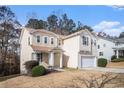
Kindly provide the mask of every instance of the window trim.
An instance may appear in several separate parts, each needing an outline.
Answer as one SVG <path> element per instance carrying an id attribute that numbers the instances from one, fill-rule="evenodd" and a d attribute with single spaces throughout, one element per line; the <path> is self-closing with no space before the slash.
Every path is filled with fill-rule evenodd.
<path id="1" fill-rule="evenodd" d="M 34 60 L 36 60 L 36 53 L 33 52 L 31 55 L 31 59 Z"/>
<path id="2" fill-rule="evenodd" d="M 41 43 L 41 36 L 40 35 L 36 35 L 36 41 L 38 44 Z M 38 36 L 39 38 L 39 43 L 38 40 Z"/>
<path id="3" fill-rule="evenodd" d="M 29 36 L 28 38 L 28 45 L 31 45 L 31 42 L 29 41 L 31 41 Z"/>
<path id="4" fill-rule="evenodd" d="M 89 37 L 83 35 L 82 38 L 82 43 L 84 46 L 88 46 L 89 44 Z"/>
<path id="5" fill-rule="evenodd" d="M 49 39 L 48 36 L 44 36 L 43 39 L 44 44 L 48 44 L 49 43 Z M 47 43 L 45 43 L 45 38 L 47 38 Z"/>
<path id="6" fill-rule="evenodd" d="M 58 41 L 58 45 L 61 46 L 61 42 L 62 43 L 60 39 Z"/>
<path id="7" fill-rule="evenodd" d="M 100 45 L 98 45 L 97 48 L 100 49 Z"/>
<path id="8" fill-rule="evenodd" d="M 98 45 L 97 44 L 96 40 L 94 40 L 94 46 Z"/>
<path id="9" fill-rule="evenodd" d="M 54 45 L 55 42 L 54 37 L 50 37 L 50 44 L 53 45 Z M 52 42 L 53 39 L 53 44 Z"/>
<path id="10" fill-rule="evenodd" d="M 106 44 L 104 42 L 103 47 L 106 47 Z"/>

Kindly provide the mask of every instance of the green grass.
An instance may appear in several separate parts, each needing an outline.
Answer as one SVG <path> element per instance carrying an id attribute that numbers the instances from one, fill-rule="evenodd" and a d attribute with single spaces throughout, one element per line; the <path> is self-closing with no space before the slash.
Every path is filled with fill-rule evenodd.
<path id="1" fill-rule="evenodd" d="M 124 58 L 116 58 L 118 59 L 114 59 L 110 62 L 124 62 Z"/>

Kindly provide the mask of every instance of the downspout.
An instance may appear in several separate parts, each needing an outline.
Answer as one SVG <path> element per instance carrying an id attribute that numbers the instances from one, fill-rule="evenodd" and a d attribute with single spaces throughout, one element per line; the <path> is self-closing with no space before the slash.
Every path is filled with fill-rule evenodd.
<path id="1" fill-rule="evenodd" d="M 93 41 L 91 38 L 91 54 L 92 56 L 92 51 Z"/>

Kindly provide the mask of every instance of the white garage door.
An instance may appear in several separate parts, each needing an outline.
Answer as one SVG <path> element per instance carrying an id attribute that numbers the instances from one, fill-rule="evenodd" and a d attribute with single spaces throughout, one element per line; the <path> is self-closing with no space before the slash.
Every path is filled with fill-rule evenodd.
<path id="1" fill-rule="evenodd" d="M 82 69 L 84 67 L 95 67 L 95 62 L 94 64 L 95 60 L 95 57 L 86 57 L 82 56 L 81 59 L 81 65 Z"/>

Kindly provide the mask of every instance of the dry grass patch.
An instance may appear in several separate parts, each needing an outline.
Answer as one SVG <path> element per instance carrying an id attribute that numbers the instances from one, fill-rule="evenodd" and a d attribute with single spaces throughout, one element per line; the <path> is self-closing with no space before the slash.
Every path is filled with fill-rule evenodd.
<path id="1" fill-rule="evenodd" d="M 112 63 L 109 63 L 108 62 L 107 67 L 116 68 L 124 68 L 124 62 L 110 62 Z"/>
<path id="2" fill-rule="evenodd" d="M 24 76 L 20 76 L 13 78 L 9 79 L 5 81 L 0 82 L 0 87 L 18 87 L 25 88 L 25 87 L 27 88 L 32 87 L 37 88 L 35 87 L 40 88 L 38 87 L 43 88 L 47 88 L 45 87 L 50 88 L 50 87 L 57 88 L 61 88 L 76 87 L 87 87 L 86 84 L 85 86 L 83 82 L 82 85 L 78 86 L 75 86 L 76 83 L 79 83 L 77 82 L 81 83 L 81 81 L 78 81 L 75 83 L 73 80 L 78 77 L 85 77 L 86 79 L 90 79 L 90 76 L 93 75 L 97 76 L 98 77 L 102 75 L 103 73 L 104 75 L 104 72 L 92 71 L 85 71 L 77 70 L 69 71 L 67 70 L 63 72 L 56 72 L 48 74 L 43 76 L 37 77 Z M 110 83 L 109 81 L 109 86 L 106 87 L 116 87 L 114 85 L 116 85 L 117 85 L 117 81 L 116 83 L 116 84 L 113 85 L 114 84 L 110 85 L 112 81 Z M 123 76 L 121 75 L 120 75 L 121 77 Z M 115 75 L 114 73 L 113 75 Z M 118 81 L 120 80 L 116 80 Z M 123 77 L 124 79 L 124 76 Z M 121 82 L 122 84 L 122 81 Z"/>

